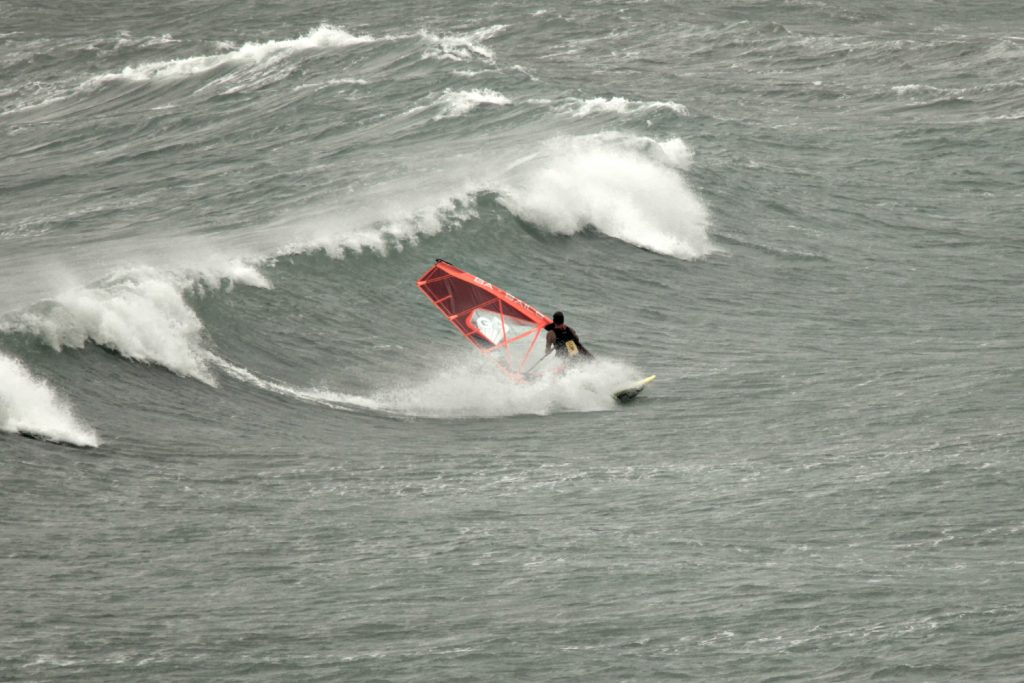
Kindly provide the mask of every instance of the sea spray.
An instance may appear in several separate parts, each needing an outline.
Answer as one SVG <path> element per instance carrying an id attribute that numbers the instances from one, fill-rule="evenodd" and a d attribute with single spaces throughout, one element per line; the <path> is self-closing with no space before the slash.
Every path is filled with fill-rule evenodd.
<path id="1" fill-rule="evenodd" d="M 501 189 L 499 201 L 517 216 L 558 234 L 573 235 L 591 226 L 612 237 L 652 251 L 685 259 L 701 257 L 714 250 L 707 235 L 708 211 L 678 172 L 689 163 L 689 155 L 682 141 L 675 139 L 660 143 L 644 138 L 615 134 L 556 139 L 544 146 L 540 152 L 510 170 Z"/>
<path id="2" fill-rule="evenodd" d="M 688 113 L 686 107 L 674 102 L 648 101 L 636 101 L 621 97 L 605 98 L 601 97 L 583 100 L 574 98 L 558 109 L 570 113 L 573 118 L 580 118 L 596 114 L 607 114 L 624 115 L 663 109 L 684 116 Z"/>
<path id="3" fill-rule="evenodd" d="M 640 377 L 640 371 L 620 361 L 604 358 L 565 369 L 552 366 L 552 371 L 540 374 L 532 382 L 517 381 L 500 370 L 491 360 L 469 351 L 438 360 L 438 369 L 425 378 L 396 383 L 376 393 L 373 398 L 381 407 L 389 411 L 415 417 L 456 419 L 493 418 L 521 415 L 544 415 L 562 412 L 583 412 L 613 410 L 618 405 L 611 394 Z"/>
<path id="4" fill-rule="evenodd" d="M 94 430 L 80 421 L 66 401 L 60 397 L 47 381 L 33 376 L 23 362 L 0 353 L 0 431 L 11 433 L 20 433 L 51 441 L 86 447 L 96 447 L 100 442 Z"/>

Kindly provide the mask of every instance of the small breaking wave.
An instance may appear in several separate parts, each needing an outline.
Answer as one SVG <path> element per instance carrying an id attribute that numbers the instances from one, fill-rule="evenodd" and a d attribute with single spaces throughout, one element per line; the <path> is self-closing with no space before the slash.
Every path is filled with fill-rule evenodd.
<path id="1" fill-rule="evenodd" d="M 71 91 L 59 84 L 39 81 L 34 81 L 16 88 L 6 89 L 0 93 L 0 115 L 4 116 L 48 106 L 66 100 Z M 8 98 L 12 99 L 11 103 L 3 102 Z"/>
<path id="2" fill-rule="evenodd" d="M 171 34 L 136 36 L 129 31 L 118 31 L 116 35 L 110 38 L 94 40 L 90 45 L 90 49 L 100 52 L 116 51 L 126 49 L 146 49 L 181 42 Z"/>
<path id="3" fill-rule="evenodd" d="M 685 106 L 672 102 L 657 102 L 635 101 L 620 97 L 605 98 L 598 97 L 584 100 L 574 99 L 561 107 L 561 111 L 569 113 L 575 118 L 581 118 L 595 114 L 610 113 L 625 115 L 662 109 L 674 112 L 681 116 L 685 116 L 689 113 Z"/>
<path id="4" fill-rule="evenodd" d="M 438 102 L 442 109 L 434 118 L 436 120 L 459 117 L 464 115 L 483 105 L 504 106 L 511 104 L 510 100 L 500 92 L 488 89 L 477 89 L 465 91 L 453 91 L 448 88 Z"/>
<path id="5" fill-rule="evenodd" d="M 607 133 L 595 135 L 553 138 L 527 151 L 526 147 L 488 151 L 489 156 L 465 157 L 466 164 L 434 178 L 394 178 L 374 192 L 391 198 L 379 206 L 368 200 L 342 224 L 333 218 L 309 219 L 293 229 L 307 234 L 278 251 L 276 255 L 322 250 L 339 259 L 352 250 L 369 249 L 382 254 L 423 237 L 435 235 L 475 214 L 479 197 L 488 194 L 513 215 L 555 235 L 573 235 L 592 229 L 643 249 L 684 259 L 700 258 L 715 251 L 707 232 L 710 215 L 680 172 L 688 169 L 694 159 L 689 148 L 679 137 L 661 140 L 624 133 Z"/>
<path id="6" fill-rule="evenodd" d="M 494 25 L 463 34 L 439 35 L 425 30 L 420 30 L 419 35 L 429 45 L 422 55 L 426 59 L 438 59 L 462 62 L 474 59 L 481 59 L 486 62 L 493 63 L 494 59 L 494 52 L 483 44 L 483 42 L 504 30 L 506 25 Z"/>
<path id="7" fill-rule="evenodd" d="M 204 73 L 228 64 L 246 64 L 255 65 L 273 63 L 293 53 L 317 49 L 339 48 L 362 43 L 374 42 L 376 38 L 366 35 L 354 35 L 339 27 L 327 24 L 322 24 L 299 38 L 261 42 L 249 42 L 221 54 L 203 55 L 178 59 L 145 63 L 126 67 L 121 72 L 104 74 L 93 78 L 86 82 L 86 86 L 100 84 L 114 80 L 143 81 L 185 78 Z"/>
<path id="8" fill-rule="evenodd" d="M 901 96 L 910 94 L 925 93 L 931 94 L 936 93 L 941 93 L 942 89 L 932 86 L 920 84 L 907 84 L 905 85 L 898 85 L 890 87 L 892 91 Z"/>
<path id="9" fill-rule="evenodd" d="M 100 443 L 96 432 L 77 418 L 71 408 L 46 381 L 35 377 L 19 360 L 0 354 L 0 431 L 25 435 L 50 441 L 84 447 L 97 447 Z"/>

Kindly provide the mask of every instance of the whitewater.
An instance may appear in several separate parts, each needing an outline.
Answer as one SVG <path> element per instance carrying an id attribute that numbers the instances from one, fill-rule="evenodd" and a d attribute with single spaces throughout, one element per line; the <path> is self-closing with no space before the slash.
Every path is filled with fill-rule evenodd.
<path id="1" fill-rule="evenodd" d="M 1017 680 L 1020 586 L 1024 354 L 1019 123 L 1024 109 L 1019 8 L 1007 2 L 969 8 L 914 2 L 883 10 L 870 3 L 548 3 L 484 8 L 449 0 L 426 9 L 298 2 L 288 7 L 94 4 L 87 11 L 14 3 L 0 6 L 0 492 L 4 517 L 0 679 L 643 680 Z M 597 362 L 532 383 L 515 383 L 462 339 L 415 286 L 437 257 L 481 276 L 548 314 L 562 309 Z M 652 373 L 659 378 L 629 406 L 611 400 L 616 387 Z"/>

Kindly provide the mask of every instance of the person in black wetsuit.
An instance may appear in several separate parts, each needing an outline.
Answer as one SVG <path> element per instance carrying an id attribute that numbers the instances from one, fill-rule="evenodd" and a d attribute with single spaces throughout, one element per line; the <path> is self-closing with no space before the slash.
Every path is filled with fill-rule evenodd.
<path id="1" fill-rule="evenodd" d="M 583 346 L 575 332 L 572 328 L 564 324 L 564 314 L 559 310 L 553 314 L 553 322 L 544 327 L 548 331 L 546 339 L 545 355 L 549 354 L 553 349 L 557 355 L 564 358 L 581 357 L 589 359 L 593 358 L 592 354 Z M 572 352 L 574 347 L 576 352 Z"/>

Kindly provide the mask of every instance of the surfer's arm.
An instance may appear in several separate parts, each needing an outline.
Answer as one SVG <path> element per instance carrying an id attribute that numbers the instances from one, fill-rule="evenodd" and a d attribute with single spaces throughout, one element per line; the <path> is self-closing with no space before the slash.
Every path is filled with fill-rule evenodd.
<path id="1" fill-rule="evenodd" d="M 549 331 L 546 336 L 545 349 L 545 355 L 549 354 L 553 348 L 555 340 L 555 336 L 553 331 Z"/>
<path id="2" fill-rule="evenodd" d="M 573 330 L 573 334 L 572 338 L 577 348 L 581 354 L 587 357 L 593 358 L 593 355 L 587 350 L 579 339 L 577 334 Z"/>

